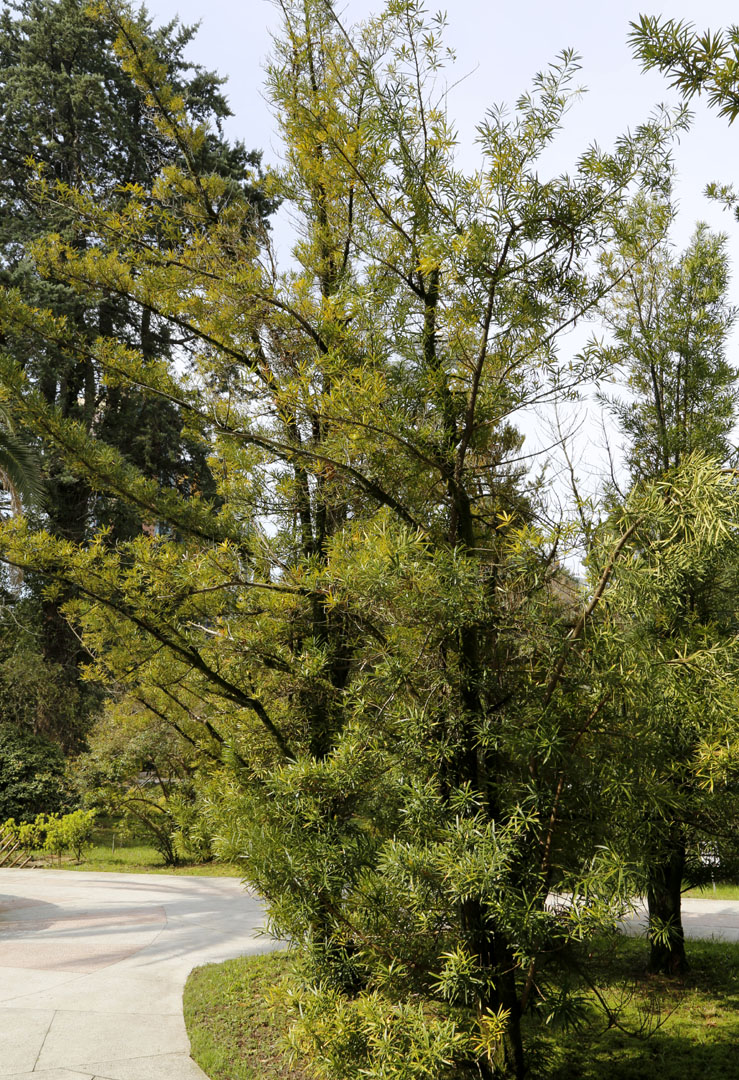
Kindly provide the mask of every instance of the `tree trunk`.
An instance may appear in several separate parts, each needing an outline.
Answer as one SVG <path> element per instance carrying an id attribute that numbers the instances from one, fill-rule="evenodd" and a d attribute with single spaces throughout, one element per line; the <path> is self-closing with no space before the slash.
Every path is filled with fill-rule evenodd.
<path id="1" fill-rule="evenodd" d="M 491 922 L 479 900 L 468 900 L 461 905 L 461 924 L 469 949 L 476 954 L 481 970 L 498 972 L 494 982 L 494 990 L 482 1004 L 486 1008 L 496 1011 L 501 1008 L 508 1010 L 509 1014 L 503 1046 L 505 1075 L 523 1080 L 527 1071 L 521 1027 L 521 1010 L 516 981 L 516 963 L 513 952 L 504 936 Z M 496 1068 L 480 1061 L 477 1066 L 484 1078 L 500 1075 Z"/>
<path id="2" fill-rule="evenodd" d="M 647 891 L 650 945 L 650 952 L 648 968 L 650 972 L 671 975 L 682 975 L 689 967 L 685 952 L 684 934 L 681 917 L 681 893 L 685 861 L 685 847 L 681 836 L 673 835 L 671 847 L 663 851 L 650 868 Z"/>

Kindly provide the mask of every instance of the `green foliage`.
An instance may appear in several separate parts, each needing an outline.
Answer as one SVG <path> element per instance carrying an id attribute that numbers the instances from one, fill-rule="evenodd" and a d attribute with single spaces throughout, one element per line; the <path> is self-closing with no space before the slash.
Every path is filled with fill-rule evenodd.
<path id="1" fill-rule="evenodd" d="M 20 596 L 16 586 L 4 595 L 0 610 L 0 718 L 4 726 L 15 729 L 21 738 L 32 739 L 38 736 L 65 747 L 78 746 L 84 737 L 90 709 L 98 700 L 97 692 L 69 685 L 63 666 L 44 658 L 42 628 L 43 606 L 29 595 L 25 588 Z M 56 802 L 47 809 L 58 808 Z"/>
<path id="2" fill-rule="evenodd" d="M 692 22 L 655 16 L 641 15 L 638 22 L 631 23 L 631 43 L 645 70 L 656 68 L 670 76 L 670 85 L 676 88 L 688 99 L 705 92 L 710 106 L 718 109 L 720 115 L 733 122 L 739 112 L 739 75 L 737 71 L 737 50 L 739 46 L 739 30 L 735 24 L 725 30 L 697 32 Z"/>
<path id="3" fill-rule="evenodd" d="M 35 818 L 37 814 L 57 812 L 68 805 L 73 796 L 66 775 L 66 764 L 60 749 L 44 737 L 5 724 L 0 726 L 0 819 L 13 818 L 24 821 Z"/>
<path id="4" fill-rule="evenodd" d="M 7 411 L 0 402 L 0 483 L 9 497 L 12 512 L 20 512 L 22 501 L 41 503 L 44 491 L 38 457 L 31 446 L 13 431 L 11 421 Z"/>
<path id="5" fill-rule="evenodd" d="M 620 937 L 590 944 L 589 985 L 572 974 L 591 1010 L 598 1010 L 596 992 L 606 1001 L 615 1022 L 608 1028 L 605 1021 L 570 1031 L 545 1026 L 532 1075 L 550 1080 L 642 1080 L 658 1069 L 664 1080 L 731 1080 L 734 1074 L 734 1047 L 737 1034 L 737 944 L 723 942 L 693 941 L 693 969 L 681 983 L 643 975 L 642 942 Z M 298 1051 L 290 1062 L 285 1051 L 289 1029 L 287 983 L 294 978 L 293 957 L 288 952 L 259 956 L 248 956 L 196 969 L 189 975 L 184 994 L 185 1018 L 195 1060 L 215 1080 L 303 1080 L 307 1059 Z"/>
<path id="6" fill-rule="evenodd" d="M 12 836 L 26 854 L 31 855 L 41 850 L 44 844 L 46 815 L 38 814 L 34 821 L 24 821 L 18 822 L 12 817 L 3 822 L 0 828 L 5 837 Z"/>
<path id="7" fill-rule="evenodd" d="M 705 93 L 709 105 L 732 124 L 739 113 L 739 68 L 737 61 L 739 46 L 739 27 L 735 24 L 715 32 L 707 30 L 700 34 L 691 22 L 654 16 L 641 15 L 638 21 L 631 24 L 630 42 L 637 57 L 641 60 L 644 70 L 656 68 L 669 76 L 670 85 L 678 90 L 686 101 Z M 735 216 L 739 217 L 738 197 L 733 184 L 710 182 L 706 189 L 707 194 L 734 211 Z"/>
<path id="8" fill-rule="evenodd" d="M 3 363 L 19 368 L 50 414 L 74 424 L 160 486 L 186 495 L 195 489 L 216 496 L 204 442 L 188 433 L 177 403 L 141 393 L 136 386 L 107 383 L 91 354 L 92 342 L 108 337 L 139 348 L 148 362 L 166 364 L 188 344 L 159 317 L 155 305 L 134 303 L 112 285 L 83 296 L 67 279 L 40 274 L 33 244 L 52 234 L 78 251 L 88 244 L 62 199 L 41 199 L 35 182 L 40 174 L 86 190 L 93 200 L 124 207 L 128 185 L 150 185 L 161 168 L 182 160 L 178 147 L 160 133 L 144 89 L 135 82 L 114 45 L 120 29 L 113 9 L 79 0 L 21 0 L 4 6 L 0 20 L 0 282 L 34 309 L 44 309 L 76 336 L 73 350 L 53 335 L 37 336 L 28 324 L 2 336 Z M 83 543 L 103 526 L 110 529 L 109 542 L 156 528 L 156 519 L 146 502 L 127 500 L 111 484 L 102 490 L 69 466 L 52 433 L 25 417 L 12 386 L 0 373 L 0 485 L 9 491 L 14 511 L 23 499 L 35 522 L 57 536 Z M 128 12 L 138 32 L 147 35 L 163 76 L 169 80 L 190 122 L 210 126 L 195 155 L 198 166 L 216 171 L 222 179 L 223 198 L 237 191 L 252 207 L 252 226 L 271 209 L 258 183 L 259 156 L 225 140 L 220 125 L 229 112 L 218 75 L 190 63 L 185 54 L 195 30 L 174 22 L 155 30 L 144 8 Z M 99 688 L 79 678 L 84 653 L 58 608 L 71 591 L 60 586 L 49 593 L 32 573 L 25 582 L 37 601 L 35 633 L 49 674 L 47 731 L 68 753 L 77 753 L 100 702 Z M 51 709 L 59 683 L 75 706 L 71 725 L 68 709 Z M 152 225 L 145 242 L 155 245 L 163 238 L 159 227 Z M 11 571 L 10 585 L 18 585 L 18 571 Z M 36 497 L 43 485 L 43 507 Z"/>
<path id="9" fill-rule="evenodd" d="M 673 648 L 681 638 L 685 664 L 694 668 L 678 696 L 664 689 L 661 679 L 641 688 L 641 701 L 627 705 L 639 715 L 642 732 L 658 721 L 659 737 L 643 740 L 641 787 L 645 794 L 644 807 L 621 823 L 621 841 L 642 867 L 649 910 L 652 970 L 673 973 L 687 966 L 679 902 L 684 880 L 706 880 L 698 854 L 707 837 L 721 835 L 727 869 L 731 861 L 729 837 L 736 831 L 736 771 L 725 770 L 719 789 L 708 789 L 699 763 L 725 756 L 714 751 L 717 743 L 733 746 L 736 704 L 726 687 L 716 697 L 708 685 L 716 673 L 696 671 L 706 661 L 733 668 L 733 645 L 738 623 L 729 597 L 735 595 L 736 551 L 730 542 L 708 547 L 702 557 L 678 572 L 669 593 L 633 612 L 656 651 Z M 688 454 L 700 451 L 729 466 L 735 458 L 730 436 L 736 419 L 736 371 L 725 359 L 727 340 L 736 313 L 727 300 L 728 270 L 724 238 L 699 225 L 687 250 L 675 260 L 666 244 L 657 242 L 670 207 L 653 203 L 636 205 L 632 232 L 622 240 L 618 255 L 609 253 L 604 260 L 615 283 L 605 314 L 615 339 L 613 356 L 626 375 L 626 394 L 608 401 L 625 439 L 625 455 L 633 484 L 643 479 L 667 478 Z"/>
<path id="10" fill-rule="evenodd" d="M 57 856 L 60 862 L 63 854 L 68 851 L 73 853 L 78 862 L 82 859 L 84 853 L 91 847 L 96 811 L 79 809 L 63 814 L 54 812 L 37 814 L 34 820 L 17 823 L 15 819 L 11 817 L 2 824 L 2 828 L 16 838 L 23 849 L 29 853 L 42 852 Z"/>
<path id="11" fill-rule="evenodd" d="M 138 699 L 125 699 L 117 705 L 109 702 L 90 736 L 88 751 L 77 760 L 74 767 L 75 780 L 86 802 L 110 814 L 121 817 L 124 829 L 131 836 L 153 844 L 168 865 L 175 865 L 179 858 L 192 864 L 212 858 L 209 832 L 193 781 L 195 770 L 201 756 L 167 720 L 146 710 Z"/>
<path id="12" fill-rule="evenodd" d="M 580 1019 L 583 994 L 568 972 L 569 954 L 619 917 L 638 880 L 638 867 L 612 842 L 608 824 L 643 812 L 643 772 L 631 766 L 660 742 L 666 710 L 679 711 L 701 692 L 704 737 L 722 732 L 734 701 L 735 648 L 677 619 L 685 581 L 733 552 L 737 530 L 736 478 L 699 452 L 685 454 L 673 473 L 639 486 L 594 534 L 586 582 L 575 584 L 559 565 L 569 531 L 548 521 L 541 490 L 521 476 L 515 414 L 540 402 L 567 399 L 610 364 L 592 349 L 572 360 L 557 350 L 561 333 L 594 310 L 615 286 L 606 258 L 633 226 L 634 207 L 668 194 L 670 142 L 685 118 L 660 114 L 606 150 L 591 146 L 569 174 L 547 177 L 542 162 L 576 94 L 576 58 L 567 52 L 537 78 L 511 114 L 493 109 L 478 127 L 482 167 L 464 175 L 454 161 L 455 135 L 434 81 L 445 58 L 438 25 L 413 0 L 394 0 L 364 25 L 344 29 L 326 0 L 286 2 L 267 85 L 288 146 L 285 168 L 266 179 L 268 196 L 286 200 L 299 226 L 293 261 L 284 271 L 246 191 L 201 161 L 209 130 L 188 108 L 141 23 L 119 11 L 117 49 L 171 151 L 154 179 L 127 187 L 125 202 L 39 169 L 33 198 L 62 208 L 86 241 L 51 235 L 33 246 L 36 271 L 90 302 L 112 293 L 183 338 L 190 365 L 177 368 L 122 333 L 89 338 L 74 323 L 10 290 L 0 295 L 0 331 L 11 336 L 32 332 L 66 356 L 87 355 L 106 393 L 122 387 L 175 406 L 194 442 L 206 447 L 218 497 L 201 488 L 177 489 L 146 473 L 77 416 L 61 412 L 11 363 L 5 372 L 22 422 L 52 444 L 70 475 L 157 521 L 157 535 L 63 537 L 25 520 L 2 525 L 0 543 L 7 558 L 46 579 L 88 651 L 87 677 L 114 687 L 116 704 L 91 744 L 89 788 L 141 818 L 170 850 L 212 837 L 216 855 L 236 859 L 269 905 L 272 927 L 299 950 L 294 1037 L 318 1077 L 524 1077 L 538 1028 Z M 651 623 L 676 625 L 657 649 Z M 658 687 L 666 706 L 660 714 L 644 708 Z M 656 781 L 648 795 L 658 809 L 668 803 Z"/>
<path id="13" fill-rule="evenodd" d="M 179 860 L 189 863 L 208 862 L 213 856 L 211 829 L 204 807 L 194 792 L 176 792 L 168 798 L 168 809 L 175 825 L 173 841 L 175 851 Z"/>
<path id="14" fill-rule="evenodd" d="M 58 857 L 60 862 L 63 853 L 71 850 L 78 862 L 82 859 L 84 852 L 92 846 L 92 837 L 96 811 L 80 809 L 63 815 L 51 814 L 35 823 L 44 833 L 43 850 Z"/>
<path id="15" fill-rule="evenodd" d="M 705 225 L 699 225 L 686 251 L 675 260 L 665 244 L 654 245 L 654 208 L 646 213 L 640 208 L 637 236 L 622 244 L 621 253 L 607 257 L 606 264 L 615 284 L 606 309 L 607 322 L 615 337 L 615 362 L 623 370 L 628 396 L 609 401 L 626 441 L 626 459 L 633 479 L 655 476 L 679 464 L 687 454 L 697 450 L 728 463 L 732 456 L 731 434 L 736 412 L 736 371 L 725 358 L 727 341 L 736 315 L 727 298 L 729 275 L 725 236 L 711 233 Z"/>

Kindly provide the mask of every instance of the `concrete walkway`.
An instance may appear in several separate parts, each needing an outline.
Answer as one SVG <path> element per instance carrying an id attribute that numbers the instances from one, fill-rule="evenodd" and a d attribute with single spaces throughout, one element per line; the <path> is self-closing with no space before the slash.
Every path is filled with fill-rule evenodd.
<path id="1" fill-rule="evenodd" d="M 196 965 L 273 947 L 270 939 L 258 936 L 264 915 L 258 900 L 244 891 L 238 879 L 0 869 L 0 1079 L 5 1080 L 203 1080 L 204 1073 L 192 1062 L 182 1014 L 182 989 L 189 971 Z M 739 940 L 739 902 L 685 899 L 683 915 L 687 936 Z M 639 932 L 639 913 L 630 922 L 631 932 Z"/>
<path id="2" fill-rule="evenodd" d="M 187 974 L 196 965 L 271 948 L 271 940 L 257 935 L 264 919 L 260 903 L 246 892 L 237 878 L 224 878 L 0 869 L 0 1076 L 5 1080 L 203 1080 L 204 1074 L 191 1060 L 182 1012 L 182 990 Z"/>
<path id="3" fill-rule="evenodd" d="M 739 901 L 731 901 L 684 897 L 681 904 L 683 928 L 687 938 L 715 939 L 734 942 L 739 941 Z M 630 932 L 640 932 L 646 926 L 646 912 L 643 906 L 632 917 L 623 921 Z"/>

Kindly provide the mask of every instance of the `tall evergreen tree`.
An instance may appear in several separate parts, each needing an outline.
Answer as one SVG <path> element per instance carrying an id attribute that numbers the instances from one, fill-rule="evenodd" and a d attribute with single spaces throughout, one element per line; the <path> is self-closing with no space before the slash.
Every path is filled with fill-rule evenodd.
<path id="1" fill-rule="evenodd" d="M 124 208 L 134 185 L 150 186 L 163 167 L 177 163 L 179 151 L 158 127 L 150 106 L 112 47 L 117 31 L 113 14 L 91 14 L 83 0 L 19 0 L 3 9 L 0 26 L 0 283 L 17 290 L 24 299 L 64 317 L 89 346 L 98 336 L 112 335 L 138 349 L 149 361 L 172 360 L 176 349 L 183 358 L 186 347 L 148 306 L 120 296 L 113 287 L 83 298 L 53 273 L 42 278 L 33 266 L 33 243 L 52 232 L 81 252 L 88 243 L 84 231 L 59 201 L 38 199 L 34 181 L 39 173 L 65 185 L 84 186 L 96 199 Z M 173 403 L 144 396 L 134 387 L 105 384 L 89 349 L 71 356 L 29 330 L 6 333 L 2 344 L 57 415 L 79 422 L 87 432 L 122 451 L 144 474 L 181 491 L 212 489 L 204 447 L 184 434 L 181 414 Z M 182 100 L 184 112 L 192 123 L 207 122 L 211 129 L 196 151 L 199 169 L 218 171 L 232 187 L 248 194 L 257 220 L 269 207 L 252 181 L 259 156 L 225 140 L 220 123 L 229 113 L 219 77 L 186 61 L 184 52 L 195 30 L 172 23 L 155 31 L 144 9 L 133 15 L 137 26 L 151 41 L 162 72 Z M 112 540 L 133 536 L 147 523 L 145 514 L 108 492 L 100 494 L 66 468 L 56 448 L 37 431 L 46 477 L 45 523 L 56 535 L 81 543 L 102 527 L 110 526 Z M 80 644 L 59 611 L 59 598 L 44 598 L 44 655 L 64 672 L 71 691 L 77 692 Z M 79 733 L 59 731 L 62 741 L 73 746 Z M 155 245 L 160 241 L 155 228 L 146 241 Z"/>
<path id="2" fill-rule="evenodd" d="M 700 453 L 727 467 L 736 455 L 730 436 L 736 420 L 737 372 L 726 359 L 726 347 L 736 313 L 728 300 L 729 271 L 725 237 L 699 224 L 687 249 L 676 258 L 667 245 L 651 241 L 650 207 L 641 206 L 636 233 L 640 255 L 629 242 L 606 262 L 615 283 L 605 314 L 615 340 L 615 358 L 625 380 L 624 395 L 608 401 L 624 436 L 624 450 L 633 485 L 663 479 L 679 468 L 691 454 Z M 651 777 L 662 793 L 631 827 L 642 845 L 650 928 L 650 971 L 673 974 L 687 968 L 681 910 L 688 841 L 710 840 L 717 827 L 719 798 L 712 799 L 692 769 L 704 731 L 699 715 L 689 709 L 664 708 L 664 702 L 647 692 L 646 707 L 663 714 L 660 736 L 644 755 L 646 795 Z M 658 652 L 667 640 L 687 634 L 696 642 L 712 635 L 719 641 L 732 639 L 738 628 L 735 612 L 728 609 L 722 596 L 733 574 L 730 556 L 684 573 L 671 611 L 648 612 L 644 626 Z"/>
<path id="3" fill-rule="evenodd" d="M 179 404 L 193 430 L 211 438 L 221 505 L 155 484 L 80 423 L 58 416 L 17 371 L 9 371 L 28 424 L 52 434 L 69 469 L 170 523 L 165 535 L 79 546 L 17 524 L 1 529 L 3 557 L 78 589 L 73 615 L 102 677 L 112 677 L 153 714 L 175 723 L 208 759 L 219 845 L 244 857 L 249 877 L 270 901 L 274 925 L 302 950 L 302 1037 L 319 1075 L 353 1080 L 374 1072 L 389 1078 L 526 1076 L 526 1012 L 560 1018 L 575 1006 L 560 979 L 558 958 L 618 910 L 619 866 L 609 873 L 607 852 L 575 842 L 572 822 L 598 784 L 616 691 L 652 662 L 624 632 L 619 606 L 694 556 L 705 532 L 720 545 L 734 485 L 709 467 L 683 475 L 671 501 L 650 490 L 632 501 L 600 543 L 588 596 L 560 597 L 556 535 L 531 524 L 515 481 L 516 436 L 506 421 L 519 407 L 564 393 L 591 374 L 587 356 L 570 366 L 556 352 L 559 333 L 597 306 L 610 286 L 595 258 L 620 233 L 634 190 L 665 179 L 669 124 L 646 124 L 607 152 L 591 147 L 572 174 L 545 179 L 540 160 L 562 124 L 577 66 L 569 53 L 540 76 L 512 116 L 494 110 L 481 125 L 482 168 L 463 176 L 454 162 L 454 132 L 432 89 L 442 56 L 437 25 L 428 25 L 416 0 L 393 0 L 366 26 L 343 28 L 329 0 L 286 0 L 269 83 L 288 148 L 285 171 L 275 180 L 302 225 L 288 270 L 250 235 L 251 208 L 245 198 L 224 198 L 225 178 L 194 167 L 204 131 L 189 124 L 132 22 L 123 19 L 120 45 L 181 155 L 181 164 L 133 195 L 124 215 L 86 191 L 48 182 L 40 193 L 75 214 L 88 244 L 52 241 L 37 249 L 38 265 L 88 298 L 114 288 L 197 342 L 198 385 L 122 341 L 98 340 L 93 349 L 111 385 L 138 385 Z M 76 355 L 87 349 L 83 332 L 6 294 L 0 297 L 0 328 L 27 326 Z M 580 898 L 563 912 L 546 905 L 551 891 Z M 166 244 L 148 242 L 156 225 L 166 227 Z M 671 539 L 669 563 L 655 537 Z M 623 556 L 633 539 L 642 561 Z"/>

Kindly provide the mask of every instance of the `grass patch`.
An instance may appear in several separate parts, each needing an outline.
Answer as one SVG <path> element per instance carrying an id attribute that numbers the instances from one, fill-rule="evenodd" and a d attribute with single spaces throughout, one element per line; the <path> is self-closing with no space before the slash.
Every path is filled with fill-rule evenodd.
<path id="1" fill-rule="evenodd" d="M 739 1044 L 739 944 L 690 940 L 687 946 L 691 969 L 686 978 L 677 980 L 645 975 L 646 947 L 644 940 L 622 937 L 608 942 L 588 961 L 599 990 L 612 1008 L 620 1005 L 619 1027 L 608 1028 L 604 1014 L 590 1008 L 588 1023 L 578 1030 L 566 1032 L 543 1029 L 531 1075 L 542 1080 L 735 1080 L 737 1073 L 737 1048 Z M 190 975 L 184 993 L 184 1012 L 194 1058 L 212 1080 L 308 1080 L 308 1074 L 289 1062 L 283 1046 L 288 1023 L 286 1014 L 265 1004 L 269 990 L 289 973 L 290 958 L 284 953 L 271 953 L 198 968 Z"/>
<path id="2" fill-rule="evenodd" d="M 682 894 L 685 896 L 706 899 L 714 899 L 720 901 L 735 901 L 739 900 L 739 884 L 731 883 L 716 883 L 715 888 L 711 884 L 690 890 Z"/>
<path id="3" fill-rule="evenodd" d="M 183 1004 L 192 1057 L 212 1080 L 308 1080 L 307 1074 L 296 1065 L 290 1064 L 284 1042 L 288 1024 L 287 1015 L 277 1007 L 268 1007 L 265 1001 L 270 988 L 281 981 L 289 971 L 289 958 L 282 951 L 262 955 L 243 957 L 197 968 L 190 974 L 185 987 Z"/>
<path id="4" fill-rule="evenodd" d="M 152 846 L 137 841 L 121 842 L 119 834 L 111 827 L 101 826 L 94 830 L 93 845 L 85 851 L 83 859 L 78 862 L 69 854 L 63 856 L 61 862 L 54 855 L 35 860 L 36 864 L 67 870 L 130 873 L 148 873 L 205 876 L 224 876 L 243 877 L 243 870 L 234 864 L 215 861 L 204 863 L 181 864 L 175 867 L 166 866 L 160 853 Z"/>
<path id="5" fill-rule="evenodd" d="M 736 1048 L 739 1043 L 739 944 L 693 940 L 688 941 L 689 973 L 681 980 L 645 974 L 646 946 L 643 939 L 621 938 L 616 948 L 593 960 L 597 985 L 610 1005 L 621 1005 L 620 1026 L 608 1029 L 605 1017 L 593 1011 L 590 1018 L 593 1022 L 576 1032 L 553 1034 L 546 1039 L 546 1048 L 558 1062 L 545 1074 L 549 1080 L 731 1080 L 737 1076 Z"/>

